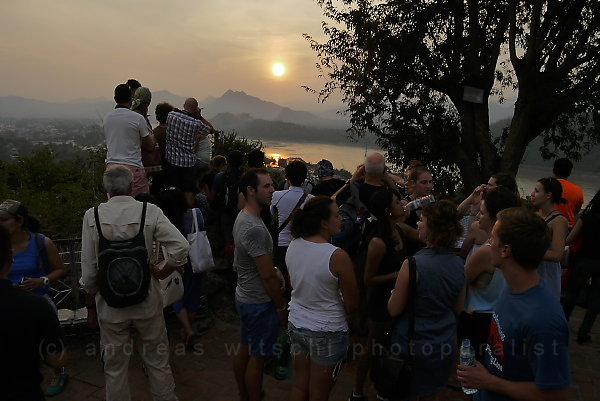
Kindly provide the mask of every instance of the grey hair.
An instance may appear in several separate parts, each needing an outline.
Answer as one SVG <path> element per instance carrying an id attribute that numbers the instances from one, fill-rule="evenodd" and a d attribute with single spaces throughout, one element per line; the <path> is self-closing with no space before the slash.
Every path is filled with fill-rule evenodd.
<path id="1" fill-rule="evenodd" d="M 383 159 L 381 163 L 373 163 L 368 160 L 366 160 L 365 165 L 365 173 L 371 175 L 384 175 L 385 161 Z"/>
<path id="2" fill-rule="evenodd" d="M 104 188 L 108 194 L 112 196 L 127 195 L 131 195 L 131 185 L 133 181 L 133 173 L 126 167 L 119 165 L 106 168 L 103 177 L 103 182 Z"/>

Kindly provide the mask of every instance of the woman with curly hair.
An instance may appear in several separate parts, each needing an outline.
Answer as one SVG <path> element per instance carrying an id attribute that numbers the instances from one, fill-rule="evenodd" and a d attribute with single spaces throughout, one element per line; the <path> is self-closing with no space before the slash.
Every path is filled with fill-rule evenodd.
<path id="1" fill-rule="evenodd" d="M 416 284 L 415 293 L 409 293 L 409 260 L 403 262 L 387 306 L 391 317 L 399 317 L 392 333 L 392 349 L 404 355 L 412 354 L 414 365 L 411 381 L 411 397 L 422 400 L 437 400 L 446 385 L 453 363 L 456 350 L 456 335 L 457 317 L 464 305 L 465 293 L 465 276 L 463 259 L 455 255 L 453 247 L 462 230 L 455 204 L 446 200 L 428 205 L 423 209 L 418 226 L 419 237 L 427 246 L 415 254 L 416 270 Z M 410 297 L 415 302 L 414 331 L 410 348 L 408 337 L 410 316 L 406 309 Z"/>

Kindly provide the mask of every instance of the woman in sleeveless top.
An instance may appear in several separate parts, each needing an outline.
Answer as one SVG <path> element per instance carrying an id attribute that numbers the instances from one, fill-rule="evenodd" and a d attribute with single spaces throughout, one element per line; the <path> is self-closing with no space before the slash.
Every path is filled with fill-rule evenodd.
<path id="1" fill-rule="evenodd" d="M 382 343 L 391 326 L 392 320 L 387 310 L 387 302 L 401 266 L 407 255 L 405 242 L 408 235 L 418 242 L 418 234 L 416 230 L 404 223 L 409 214 L 403 207 L 408 203 L 404 200 L 400 200 L 398 194 L 392 189 L 383 189 L 374 193 L 369 204 L 370 213 L 376 220 L 375 226 L 372 233 L 368 237 L 368 246 L 365 266 L 364 281 L 367 290 L 369 325 L 366 346 L 362 348 L 357 368 L 355 385 L 353 393 L 350 397 L 350 401 L 356 401 L 367 400 L 363 393 L 364 382 L 371 366 L 373 342 Z"/>
<path id="2" fill-rule="evenodd" d="M 16 285 L 23 289 L 46 297 L 55 310 L 56 307 L 47 295 L 50 289 L 50 284 L 66 276 L 67 271 L 55 245 L 49 238 L 39 234 L 39 223 L 33 217 L 29 216 L 27 208 L 19 202 L 14 200 L 7 200 L 0 205 L 0 222 L 10 231 L 14 260 L 13 266 L 9 274 L 9 279 Z M 44 260 L 43 254 L 47 255 Z M 40 249 L 43 245 L 44 249 Z"/>
<path id="3" fill-rule="evenodd" d="M 40 225 L 38 221 L 28 214 L 28 210 L 21 202 L 14 200 L 7 200 L 0 205 L 0 222 L 10 233 L 14 261 L 8 277 L 14 284 L 25 291 L 31 292 L 43 296 L 56 312 L 56 306 L 49 296 L 50 284 L 66 276 L 67 272 L 62 259 L 55 244 L 48 238 L 39 233 Z M 52 396 L 59 394 L 63 389 L 68 379 L 68 375 L 63 368 L 55 368 L 53 377 L 45 395 Z"/>
<path id="4" fill-rule="evenodd" d="M 581 235 L 583 240 L 581 248 L 576 254 L 573 275 L 570 281 L 564 305 L 565 314 L 568 319 L 576 303 L 580 293 L 591 278 L 591 284 L 589 288 L 587 310 L 577 334 L 577 342 L 582 343 L 587 343 L 591 341 L 589 333 L 600 310 L 600 234 L 598 230 L 600 223 L 600 191 L 598 191 L 582 213 L 568 237 L 566 243 L 571 244 Z"/>
<path id="5" fill-rule="evenodd" d="M 409 263 L 407 259 L 403 264 L 388 302 L 388 311 L 392 317 L 399 316 L 392 333 L 392 351 L 407 355 L 410 351 L 413 356 L 413 375 L 411 379 L 411 397 L 423 400 L 437 400 L 446 385 L 453 363 L 456 350 L 456 330 L 457 316 L 464 306 L 465 288 L 464 261 L 455 255 L 453 247 L 462 229 L 460 225 L 456 205 L 449 201 L 444 200 L 424 207 L 418 227 L 420 237 L 428 246 L 414 255 L 416 263 L 416 293 L 409 294 Z M 415 302 L 415 322 L 412 346 L 409 347 L 408 338 L 409 314 L 404 313 L 410 296 Z"/>
<path id="6" fill-rule="evenodd" d="M 347 253 L 329 243 L 330 237 L 340 232 L 341 221 L 337 205 L 329 197 L 317 196 L 305 204 L 304 208 L 296 211 L 292 220 L 292 235 L 294 239 L 289 245 L 286 255 L 286 263 L 288 267 L 292 289 L 289 311 L 289 332 L 294 358 L 294 369 L 295 375 L 290 400 L 294 401 L 309 400 L 327 401 L 335 376 L 336 368 L 345 358 L 349 341 L 347 317 L 358 305 L 359 294 L 351 260 Z"/>
<path id="7" fill-rule="evenodd" d="M 496 214 L 504 209 L 519 206 L 521 201 L 512 191 L 502 188 L 486 193 L 480 205 L 480 209 L 477 215 L 479 227 L 487 236 L 486 242 L 468 257 L 465 264 L 465 271 L 468 290 L 464 310 L 460 315 L 458 333 L 459 344 L 462 339 L 468 338 L 475 349 L 477 360 L 482 361 L 483 351 L 482 347 L 487 343 L 492 314 L 495 309 L 495 305 L 506 284 L 503 274 L 491 263 L 491 251 L 489 244 L 492 229 L 496 221 Z"/>
<path id="8" fill-rule="evenodd" d="M 428 168 L 419 162 L 419 164 L 415 163 L 408 172 L 406 185 L 409 193 L 404 199 L 408 202 L 413 201 L 419 198 L 431 195 L 433 187 L 433 180 L 432 175 Z M 414 228 L 417 228 L 417 224 L 422 210 L 418 209 L 410 212 L 410 215 L 407 219 L 407 224 Z"/>
<path id="9" fill-rule="evenodd" d="M 549 177 L 538 180 L 531 195 L 531 200 L 538 213 L 545 221 L 551 233 L 551 243 L 550 247 L 544 256 L 544 258 L 538 269 L 541 281 L 559 298 L 561 294 L 561 267 L 560 263 L 564 255 L 565 241 L 568 231 L 568 221 L 556 208 L 557 204 L 567 202 L 562 196 L 562 187 L 559 181 L 553 177 Z"/>
<path id="10" fill-rule="evenodd" d="M 182 299 L 173 304 L 173 308 L 182 326 L 182 338 L 187 346 L 193 346 L 193 339 L 196 334 L 193 328 L 193 323 L 197 312 L 201 305 L 201 299 L 203 295 L 203 291 L 202 287 L 205 273 L 193 273 L 189 259 L 183 266 L 183 272 L 182 276 L 184 289 L 184 295 Z M 185 236 L 191 232 L 193 226 L 192 213 L 192 209 L 189 209 L 184 195 L 181 190 L 174 188 L 169 188 L 162 191 L 160 195 L 160 206 L 166 216 L 175 227 Z M 196 208 L 196 216 L 199 230 L 203 230 L 204 226 L 203 216 L 200 210 Z"/>

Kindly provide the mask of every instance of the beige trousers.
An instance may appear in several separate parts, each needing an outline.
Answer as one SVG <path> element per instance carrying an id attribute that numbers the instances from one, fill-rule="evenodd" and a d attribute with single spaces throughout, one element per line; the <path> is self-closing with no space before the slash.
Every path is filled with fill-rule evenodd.
<path id="1" fill-rule="evenodd" d="M 106 401 L 130 401 L 131 397 L 128 380 L 128 371 L 129 361 L 134 349 L 133 338 L 135 333 L 137 351 L 142 359 L 147 371 L 151 393 L 155 401 L 178 401 L 174 392 L 175 385 L 169 362 L 170 351 L 164 319 L 162 314 L 162 310 L 158 310 L 156 315 L 149 319 L 133 319 L 120 323 L 111 323 L 99 319 L 101 338 L 100 339 L 106 386 Z"/>

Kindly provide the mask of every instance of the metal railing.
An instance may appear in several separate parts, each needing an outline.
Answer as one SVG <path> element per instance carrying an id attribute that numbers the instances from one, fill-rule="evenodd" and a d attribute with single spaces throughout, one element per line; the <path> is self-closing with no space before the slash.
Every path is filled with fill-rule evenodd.
<path id="1" fill-rule="evenodd" d="M 58 310 L 59 319 L 62 325 L 68 325 L 85 322 L 87 318 L 87 311 L 85 308 L 85 296 L 82 288 L 79 282 L 81 275 L 81 238 L 72 238 L 68 239 L 59 239 L 53 240 L 57 247 L 67 270 L 67 276 L 53 283 L 49 295 L 54 302 Z"/>

